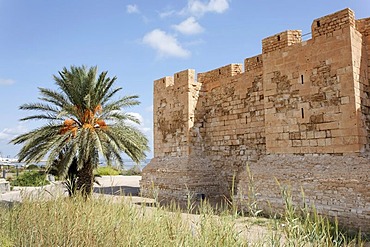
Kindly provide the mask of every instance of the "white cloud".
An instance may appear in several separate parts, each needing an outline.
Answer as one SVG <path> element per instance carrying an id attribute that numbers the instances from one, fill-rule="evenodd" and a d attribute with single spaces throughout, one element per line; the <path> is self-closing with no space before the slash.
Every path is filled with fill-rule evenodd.
<path id="1" fill-rule="evenodd" d="M 144 109 L 148 112 L 153 112 L 153 105 L 151 105 L 147 107 Z"/>
<path id="2" fill-rule="evenodd" d="M 208 2 L 204 2 L 199 0 L 188 0 L 188 3 L 187 8 L 182 11 L 186 13 L 186 12 L 196 16 L 201 16 L 208 12 L 215 13 L 222 13 L 226 11 L 229 7 L 229 1 L 231 0 L 209 0 Z"/>
<path id="3" fill-rule="evenodd" d="M 175 10 L 170 10 L 168 11 L 159 13 L 160 18 L 164 18 L 169 17 L 177 13 L 176 12 Z"/>
<path id="4" fill-rule="evenodd" d="M 134 112 L 130 112 L 126 113 L 136 118 L 141 122 L 139 123 L 143 123 L 143 119 L 144 120 L 142 116 L 141 115 L 141 114 Z"/>
<path id="5" fill-rule="evenodd" d="M 141 131 L 144 133 L 150 133 L 152 130 L 152 128 L 145 126 L 144 119 L 141 114 L 140 114 L 136 112 L 128 112 L 127 114 L 131 115 L 132 116 L 133 116 L 139 120 L 141 124 L 138 124 L 131 121 L 128 121 L 128 123 L 136 127 Z"/>
<path id="6" fill-rule="evenodd" d="M 191 35 L 200 33 L 204 31 L 203 27 L 200 25 L 194 17 L 189 17 L 184 21 L 177 25 L 173 25 L 172 27 L 176 30 L 182 33 L 187 35 Z"/>
<path id="7" fill-rule="evenodd" d="M 143 133 L 151 133 L 152 131 L 152 129 L 148 127 L 143 127 L 141 128 L 140 128 Z"/>
<path id="8" fill-rule="evenodd" d="M 126 8 L 126 12 L 130 14 L 139 13 L 140 13 L 139 9 L 137 5 L 127 5 Z"/>
<path id="9" fill-rule="evenodd" d="M 4 79 L 0 78 L 0 85 L 11 85 L 15 83 L 15 81 L 11 79 Z"/>
<path id="10" fill-rule="evenodd" d="M 11 140 L 17 136 L 26 132 L 27 130 L 27 128 L 21 125 L 19 125 L 13 128 L 6 128 L 1 131 L 0 132 L 0 140 L 10 141 Z"/>
<path id="11" fill-rule="evenodd" d="M 182 47 L 175 37 L 159 29 L 155 29 L 144 36 L 142 40 L 143 43 L 155 49 L 160 57 L 178 57 L 185 58 L 190 56 L 190 52 Z"/>
<path id="12" fill-rule="evenodd" d="M 188 47 L 192 46 L 196 46 L 200 45 L 205 44 L 205 41 L 203 39 L 200 39 L 196 40 L 192 40 L 184 43 L 184 45 L 186 45 Z"/>

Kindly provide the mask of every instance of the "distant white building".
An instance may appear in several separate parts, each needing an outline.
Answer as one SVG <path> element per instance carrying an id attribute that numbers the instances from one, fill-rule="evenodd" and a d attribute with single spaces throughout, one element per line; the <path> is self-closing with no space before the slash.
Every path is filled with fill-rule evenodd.
<path id="1" fill-rule="evenodd" d="M 11 163 L 17 163 L 18 161 L 18 159 L 14 158 L 8 158 L 10 157 L 5 158 L 0 156 L 0 164 L 3 163 L 8 163 L 6 164 Z"/>

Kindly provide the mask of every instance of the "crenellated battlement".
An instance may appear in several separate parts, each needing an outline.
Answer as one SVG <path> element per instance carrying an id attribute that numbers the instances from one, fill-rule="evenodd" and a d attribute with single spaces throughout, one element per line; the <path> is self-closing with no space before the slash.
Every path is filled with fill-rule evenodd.
<path id="1" fill-rule="evenodd" d="M 195 71 L 191 69 L 188 69 L 183 71 L 175 73 L 174 76 L 174 85 L 178 87 L 181 86 L 187 86 L 193 84 L 195 81 Z"/>
<path id="2" fill-rule="evenodd" d="M 369 36 L 370 34 L 370 18 L 366 18 L 362 19 L 356 20 L 356 29 L 361 33 L 366 36 Z"/>
<path id="3" fill-rule="evenodd" d="M 173 76 L 168 76 L 158 79 L 154 81 L 154 88 L 159 89 L 164 89 L 168 87 L 174 86 L 179 88 L 180 87 L 187 86 L 194 83 L 195 79 L 195 71 L 191 69 L 186 70 L 175 73 Z"/>
<path id="4" fill-rule="evenodd" d="M 247 58 L 244 61 L 244 71 L 247 72 L 251 70 L 260 69 L 263 67 L 263 59 L 261 54 L 253 57 Z"/>
<path id="5" fill-rule="evenodd" d="M 313 39 L 323 35 L 332 36 L 334 31 L 341 30 L 347 27 L 355 27 L 355 19 L 354 12 L 350 9 L 348 8 L 341 11 L 315 19 L 312 24 L 311 26 L 311 30 Z"/>
<path id="6" fill-rule="evenodd" d="M 170 76 L 165 76 L 167 77 L 164 77 L 160 79 L 155 80 L 154 83 L 154 88 L 158 90 L 164 90 L 166 88 L 174 85 L 174 77 Z"/>
<path id="7" fill-rule="evenodd" d="M 264 210 L 284 208 L 275 178 L 284 186 L 292 187 L 293 198 L 299 198 L 303 187 L 307 202 L 314 203 L 321 214 L 337 217 L 340 224 L 370 232 L 370 178 L 369 174 L 370 128 L 370 18 L 355 20 L 353 10 L 345 9 L 314 20 L 312 24 L 312 39 L 302 42 L 301 30 L 289 30 L 273 35 L 262 40 L 262 53 L 245 59 L 243 64 L 231 64 L 206 72 L 195 74 L 195 70 L 185 70 L 154 81 L 154 158 L 143 171 L 141 192 L 148 197 L 153 184 L 159 188 L 159 198 L 185 201 L 191 193 L 197 197 L 215 199 L 230 195 L 230 189 L 235 183 L 247 201 L 250 174 L 245 173 L 245 165 L 248 164 L 256 182 L 258 204 Z"/>
<path id="8" fill-rule="evenodd" d="M 301 30 L 289 30 L 282 32 L 266 38 L 262 40 L 262 54 L 267 53 L 287 47 L 297 43 L 301 43 L 302 39 L 302 35 Z"/>
<path id="9" fill-rule="evenodd" d="M 216 79 L 226 78 L 234 76 L 238 74 L 242 73 L 242 65 L 240 64 L 231 64 L 206 72 L 202 73 L 198 73 L 198 82 L 202 83 L 206 83 L 212 81 L 214 81 Z"/>

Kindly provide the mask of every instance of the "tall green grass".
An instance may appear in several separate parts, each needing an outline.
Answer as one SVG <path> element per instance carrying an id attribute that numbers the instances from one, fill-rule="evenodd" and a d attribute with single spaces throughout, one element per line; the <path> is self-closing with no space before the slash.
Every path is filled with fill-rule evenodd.
<path id="1" fill-rule="evenodd" d="M 176 203 L 165 207 L 157 204 L 153 207 L 147 207 L 143 205 L 136 205 L 127 197 L 118 197 L 102 196 L 87 198 L 79 196 L 71 198 L 57 197 L 49 201 L 42 197 L 38 198 L 25 198 L 22 203 L 9 207 L 0 206 L 0 246 L 107 246 L 253 246 L 364 246 L 361 237 L 348 238 L 345 234 L 340 232 L 337 224 L 332 224 L 324 217 L 318 215 L 314 208 L 298 208 L 293 205 L 292 198 L 288 190 L 282 189 L 282 195 L 286 206 L 284 214 L 280 218 L 264 219 L 259 219 L 255 217 L 243 217 L 236 213 L 239 209 L 234 204 L 222 211 L 212 206 L 206 201 L 202 201 L 196 210 L 198 214 L 190 214 L 185 212 L 193 211 L 193 204 L 189 202 L 189 208 L 183 211 Z M 258 239 L 250 235 L 253 227 L 262 231 L 264 235 Z"/>
<path id="2" fill-rule="evenodd" d="M 234 228 L 230 217 L 213 217 L 210 206 L 206 211 L 206 206 L 202 207 L 205 212 L 194 218 L 188 218 L 178 210 L 170 212 L 160 207 L 154 208 L 139 206 L 126 202 L 118 202 L 102 197 L 85 200 L 78 196 L 74 198 L 58 198 L 50 201 L 32 200 L 25 199 L 24 202 L 11 208 L 0 208 L 0 239 L 2 246 L 115 246 L 245 246 L 243 239 L 239 237 Z"/>
<path id="3" fill-rule="evenodd" d="M 305 203 L 303 207 L 297 207 L 293 202 L 292 196 L 289 189 L 279 185 L 281 189 L 281 194 L 284 201 L 285 208 L 284 212 L 279 219 L 275 219 L 275 227 L 279 231 L 273 234 L 273 238 L 283 240 L 275 244 L 275 240 L 273 246 L 322 246 L 329 247 L 352 246 L 365 246 L 360 231 L 357 237 L 340 231 L 337 220 L 334 223 L 325 216 L 318 214 L 314 206 L 309 206 Z M 304 202 L 304 192 L 302 189 L 302 196 Z"/>

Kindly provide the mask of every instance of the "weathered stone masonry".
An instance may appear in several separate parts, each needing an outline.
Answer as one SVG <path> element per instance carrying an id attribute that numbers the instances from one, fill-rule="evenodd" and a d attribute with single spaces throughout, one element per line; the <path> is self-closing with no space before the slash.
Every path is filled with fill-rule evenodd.
<path id="1" fill-rule="evenodd" d="M 316 206 L 319 212 L 339 219 L 340 224 L 370 232 L 370 164 L 368 156 L 370 141 L 370 18 L 355 20 L 353 13 L 349 8 L 315 20 L 312 24 L 312 39 L 303 42 L 300 30 L 289 30 L 264 39 L 262 43 L 262 54 L 244 60 L 244 64 L 231 64 L 196 76 L 194 70 L 186 70 L 171 76 L 154 81 L 154 159 L 144 168 L 141 184 L 144 195 L 150 196 L 154 187 L 158 192 L 159 198 L 166 200 L 170 199 L 185 200 L 190 195 L 200 198 L 218 199 L 223 196 L 229 196 L 234 174 L 238 193 L 248 199 L 248 187 L 250 182 L 245 168 L 247 163 L 254 177 L 254 185 L 259 206 L 266 210 L 280 211 L 284 205 L 276 179 L 283 186 L 289 187 L 297 204 L 302 202 L 301 187 L 305 192 L 305 201 Z"/>

